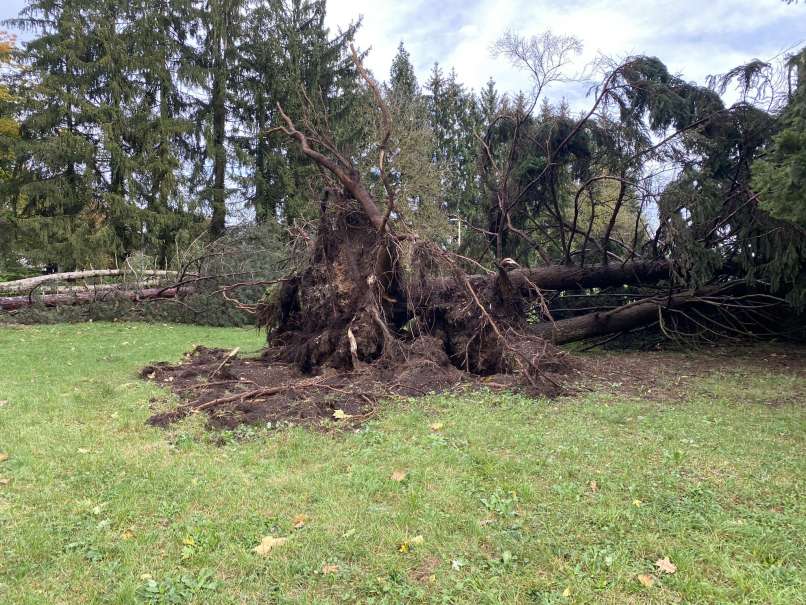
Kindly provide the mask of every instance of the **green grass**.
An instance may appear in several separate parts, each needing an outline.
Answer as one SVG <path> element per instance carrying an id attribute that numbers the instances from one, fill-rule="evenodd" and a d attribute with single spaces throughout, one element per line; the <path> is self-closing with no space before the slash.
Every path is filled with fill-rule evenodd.
<path id="1" fill-rule="evenodd" d="M 389 405 L 378 418 L 354 433 L 322 434 L 299 428 L 211 434 L 194 417 L 167 431 L 146 426 L 150 398 L 164 393 L 136 377 L 145 362 L 178 358 L 195 343 L 256 350 L 262 341 L 254 331 L 131 324 L 86 324 L 73 326 L 0 328 L 0 415 L 0 451 L 10 455 L 0 466 L 0 604 L 168 603 L 229 604 L 322 603 L 804 603 L 806 535 L 804 500 L 806 406 L 763 404 L 804 387 L 803 378 L 749 372 L 709 376 L 684 402 L 665 404 L 595 394 L 575 399 L 537 401 L 506 394 L 436 397 Z M 267 535 L 290 538 L 264 558 L 252 550 Z M 673 576 L 658 573 L 653 562 L 667 556 L 679 568 Z M 658 578 L 651 588 L 638 583 L 640 573 Z M 401 483 L 389 479 L 395 469 L 408 473 Z M 294 529 L 294 516 L 306 515 L 305 527 Z M 400 544 L 422 535 L 404 553 Z"/>

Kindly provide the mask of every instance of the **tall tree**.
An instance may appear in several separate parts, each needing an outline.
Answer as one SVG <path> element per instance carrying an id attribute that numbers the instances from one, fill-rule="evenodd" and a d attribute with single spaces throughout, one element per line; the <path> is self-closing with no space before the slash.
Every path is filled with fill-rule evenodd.
<path id="1" fill-rule="evenodd" d="M 113 231 L 109 226 L 103 200 L 104 176 L 95 152 L 101 140 L 95 108 L 88 101 L 93 93 L 94 42 L 89 21 L 81 3 L 73 1 L 49 0 L 33 0 L 22 12 L 20 18 L 10 22 L 14 27 L 33 32 L 36 36 L 26 44 L 19 58 L 21 67 L 16 84 L 29 88 L 22 111 L 21 140 L 17 148 L 18 172 L 8 193 L 15 211 L 17 239 L 32 261 L 68 268 L 84 264 L 107 265 L 119 250 Z"/>
<path id="2" fill-rule="evenodd" d="M 806 227 L 806 47 L 789 59 L 791 91 L 787 104 L 777 119 L 776 132 L 764 154 L 753 165 L 753 185 L 760 197 L 762 204 L 770 213 L 779 218 L 795 221 Z"/>
<path id="3" fill-rule="evenodd" d="M 463 221 L 475 221 L 479 205 L 480 192 L 477 171 L 479 145 L 477 138 L 482 132 L 482 116 L 475 96 L 464 89 L 453 69 L 446 78 L 436 63 L 425 86 L 429 94 L 427 101 L 430 125 L 434 133 L 433 160 L 443 167 L 443 201 L 446 211 L 458 222 L 457 233 L 461 233 Z"/>
<path id="4" fill-rule="evenodd" d="M 204 126 L 204 155 L 210 166 L 210 171 L 206 178 L 203 195 L 209 201 L 211 210 L 210 233 L 214 238 L 222 235 L 226 227 L 227 212 L 228 122 L 230 103 L 231 75 L 237 73 L 239 58 L 238 47 L 244 28 L 244 0 L 204 0 L 196 9 L 199 26 L 197 59 L 195 69 L 186 71 L 190 84 L 201 88 L 203 95 L 198 108 L 197 118 Z"/>

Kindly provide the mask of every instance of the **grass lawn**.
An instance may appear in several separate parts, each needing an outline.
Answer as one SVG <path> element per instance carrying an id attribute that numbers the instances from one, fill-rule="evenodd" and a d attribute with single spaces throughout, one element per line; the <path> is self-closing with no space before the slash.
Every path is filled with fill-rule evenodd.
<path id="1" fill-rule="evenodd" d="M 326 434 L 300 428 L 209 434 L 194 416 L 166 430 L 146 426 L 150 398 L 165 392 L 136 378 L 138 369 L 150 361 L 176 360 L 195 343 L 257 351 L 262 338 L 251 330 L 132 324 L 85 324 L 76 326 L 0 327 L 0 460 L 0 530 L 0 604 L 169 603 L 226 604 L 321 603 L 806 603 L 806 482 L 806 405 L 763 403 L 804 389 L 804 378 L 741 369 L 709 376 L 677 403 L 624 399 L 601 393 L 550 401 L 498 394 L 433 397 L 388 405 L 381 415 L 355 432 Z M 288 539 L 263 556 L 252 551 L 265 536 Z M 678 568 L 671 575 L 654 567 L 664 557 Z"/>

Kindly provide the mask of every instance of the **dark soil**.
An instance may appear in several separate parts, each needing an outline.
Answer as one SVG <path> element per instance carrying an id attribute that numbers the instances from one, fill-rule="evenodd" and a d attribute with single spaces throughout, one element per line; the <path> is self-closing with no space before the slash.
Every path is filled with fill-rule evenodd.
<path id="1" fill-rule="evenodd" d="M 543 395 L 571 394 L 587 391 L 605 392 L 659 401 L 679 401 L 689 396 L 702 376 L 724 372 L 728 380 L 736 381 L 751 373 L 806 375 L 806 347 L 759 346 L 703 349 L 689 352 L 611 352 L 590 354 L 542 368 L 548 383 L 557 387 L 535 393 L 532 386 L 514 374 L 501 374 L 481 377 L 456 369 L 438 345 L 423 337 L 417 340 L 407 361 L 393 365 L 365 364 L 353 371 L 326 368 L 314 375 L 302 373 L 297 366 L 274 359 L 270 348 L 262 357 L 229 357 L 230 351 L 197 347 L 179 364 L 158 363 L 142 369 L 143 377 L 170 388 L 182 401 L 176 409 L 154 415 L 148 420 L 151 424 L 164 427 L 195 411 L 205 411 L 213 428 L 231 428 L 244 423 L 300 424 L 319 427 L 350 426 L 374 416 L 381 400 L 479 388 L 508 389 Z M 806 402 L 806 392 L 793 391 L 784 397 L 779 393 L 768 404 Z M 337 410 L 344 411 L 345 419 L 333 418 Z"/>
<path id="2" fill-rule="evenodd" d="M 159 363 L 145 367 L 141 372 L 142 377 L 168 387 L 183 401 L 175 410 L 156 414 L 148 420 L 152 425 L 164 427 L 195 411 L 205 411 L 209 416 L 211 425 L 216 428 L 232 428 L 240 424 L 279 423 L 318 425 L 334 420 L 347 425 L 365 420 L 374 414 L 381 399 L 416 396 L 460 390 L 478 385 L 494 388 L 521 388 L 529 392 L 531 385 L 520 384 L 516 375 L 475 376 L 454 367 L 440 346 L 429 337 L 420 337 L 413 343 L 406 360 L 393 364 L 363 364 L 356 370 L 348 371 L 324 367 L 316 374 L 305 374 L 294 364 L 276 360 L 270 348 L 263 356 L 251 358 L 230 356 L 230 351 L 197 347 L 179 364 Z M 545 373 L 543 385 L 559 384 L 566 366 L 543 367 Z M 541 388 L 541 394 L 558 394 L 559 387 Z M 339 409 L 348 417 L 340 419 L 333 416 Z"/>

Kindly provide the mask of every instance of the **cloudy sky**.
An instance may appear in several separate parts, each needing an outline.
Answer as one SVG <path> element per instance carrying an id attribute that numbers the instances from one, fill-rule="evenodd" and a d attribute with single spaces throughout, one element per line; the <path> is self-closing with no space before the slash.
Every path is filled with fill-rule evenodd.
<path id="1" fill-rule="evenodd" d="M 357 39 L 360 47 L 372 49 L 367 64 L 379 79 L 385 79 L 398 44 L 404 41 L 422 82 L 436 61 L 446 69 L 455 68 L 461 82 L 478 90 L 492 75 L 502 90 L 514 91 L 529 88 L 524 76 L 501 59 L 493 59 L 489 52 L 490 44 L 508 28 L 528 36 L 550 28 L 554 33 L 573 34 L 583 42 L 584 50 L 574 69 L 580 69 L 599 53 L 617 57 L 640 53 L 658 56 L 673 72 L 681 74 L 687 79 L 702 82 L 707 75 L 721 72 L 754 58 L 770 59 L 789 47 L 806 44 L 806 4 L 788 5 L 780 0 L 389 0 L 330 0 L 328 20 L 334 30 L 362 16 L 364 21 Z M 0 0 L 0 19 L 13 17 L 24 4 L 24 0 Z M 562 94 L 575 95 L 574 90 L 555 90 L 554 97 Z"/>

